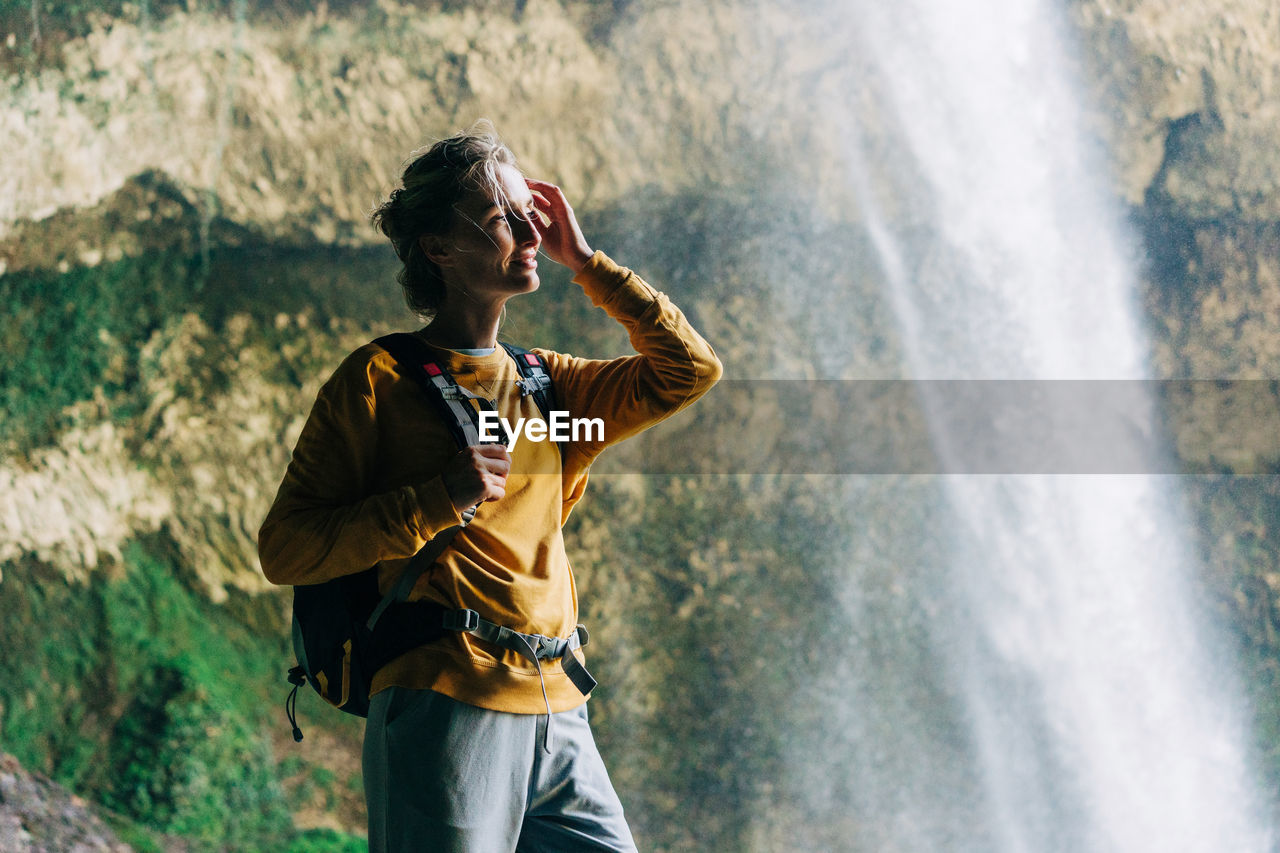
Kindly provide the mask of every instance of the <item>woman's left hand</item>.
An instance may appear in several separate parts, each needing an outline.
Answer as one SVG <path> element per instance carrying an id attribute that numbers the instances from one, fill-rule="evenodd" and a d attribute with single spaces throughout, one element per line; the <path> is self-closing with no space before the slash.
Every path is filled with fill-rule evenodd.
<path id="1" fill-rule="evenodd" d="M 537 180 L 526 179 L 538 210 L 551 222 L 547 225 L 538 224 L 542 239 L 542 248 L 550 259 L 567 267 L 577 275 L 594 254 L 587 242 L 563 193 L 557 185 Z"/>

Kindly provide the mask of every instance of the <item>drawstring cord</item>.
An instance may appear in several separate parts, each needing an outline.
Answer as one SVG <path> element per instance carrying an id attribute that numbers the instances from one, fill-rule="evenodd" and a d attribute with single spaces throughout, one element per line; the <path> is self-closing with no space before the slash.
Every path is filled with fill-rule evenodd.
<path id="1" fill-rule="evenodd" d="M 305 671 L 299 666 L 289 670 L 289 680 L 294 686 L 286 700 L 285 706 L 287 715 L 292 727 L 292 734 L 295 742 L 300 742 L 304 739 L 296 718 L 296 705 L 298 690 L 306 681 Z"/>
<path id="2" fill-rule="evenodd" d="M 552 751 L 551 747 L 552 713 L 540 660 L 526 636 L 517 632 L 511 632 L 513 636 L 517 638 L 527 652 L 527 657 L 535 663 L 540 682 L 541 689 L 547 713 L 547 722 L 544 734 L 543 750 L 549 755 Z"/>

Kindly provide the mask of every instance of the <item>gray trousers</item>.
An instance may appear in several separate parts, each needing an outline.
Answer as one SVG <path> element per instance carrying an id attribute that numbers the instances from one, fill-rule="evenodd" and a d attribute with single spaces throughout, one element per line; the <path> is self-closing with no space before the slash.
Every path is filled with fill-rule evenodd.
<path id="1" fill-rule="evenodd" d="M 589 728 L 586 706 L 552 715 L 551 752 L 543 751 L 548 715 L 511 714 L 476 708 L 434 692 L 392 687 L 373 696 L 364 738 L 363 771 L 369 821 L 370 853 L 572 853 L 577 850 L 634 853 L 636 847 Z"/>

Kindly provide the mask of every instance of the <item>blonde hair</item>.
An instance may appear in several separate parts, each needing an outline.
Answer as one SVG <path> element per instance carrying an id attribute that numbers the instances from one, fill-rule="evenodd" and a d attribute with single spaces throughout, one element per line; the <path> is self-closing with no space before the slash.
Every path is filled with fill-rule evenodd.
<path id="1" fill-rule="evenodd" d="M 467 130 L 412 153 L 402 174 L 401 184 L 371 215 L 372 221 L 390 240 L 403 266 L 397 277 L 409 308 L 422 319 L 430 319 L 444 299 L 445 291 L 439 268 L 426 255 L 420 245 L 420 238 L 425 235 L 444 234 L 452 225 L 456 204 L 465 193 L 478 190 L 498 200 L 506 197 L 497 171 L 500 165 L 516 166 L 515 154 L 499 139 L 491 122 L 482 118 Z"/>

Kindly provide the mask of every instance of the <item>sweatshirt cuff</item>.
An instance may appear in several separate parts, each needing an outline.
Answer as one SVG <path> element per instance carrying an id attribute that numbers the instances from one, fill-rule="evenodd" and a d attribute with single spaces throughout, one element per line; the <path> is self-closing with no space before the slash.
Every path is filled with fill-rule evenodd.
<path id="1" fill-rule="evenodd" d="M 640 315 L 657 300 L 658 292 L 627 268 L 619 265 L 598 249 L 581 271 L 574 276 L 573 283 L 580 285 L 596 307 L 602 308 L 613 317 L 635 317 Z"/>
<path id="2" fill-rule="evenodd" d="M 436 477 L 423 484 L 412 488 L 418 509 L 418 524 L 420 537 L 428 542 L 440 531 L 462 522 L 461 516 L 455 508 L 441 477 Z"/>

